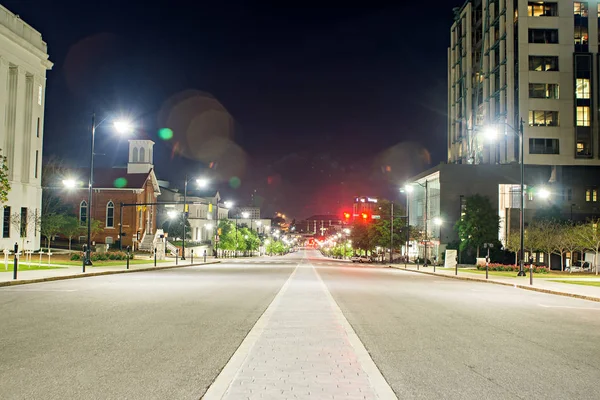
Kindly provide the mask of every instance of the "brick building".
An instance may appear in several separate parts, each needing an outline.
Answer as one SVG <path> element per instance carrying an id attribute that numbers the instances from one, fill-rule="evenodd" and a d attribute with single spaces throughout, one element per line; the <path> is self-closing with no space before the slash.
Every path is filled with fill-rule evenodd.
<path id="1" fill-rule="evenodd" d="M 125 206 L 121 208 L 121 204 L 156 203 L 161 190 L 154 172 L 152 152 L 154 143 L 148 140 L 129 140 L 129 160 L 126 168 L 94 168 L 94 178 L 91 217 L 101 223 L 102 231 L 93 237 L 93 242 L 118 246 L 120 227 L 123 234 L 123 247 L 130 246 L 137 248 L 146 235 L 153 237 L 157 227 L 156 222 L 157 215 L 156 206 Z M 63 201 L 71 206 L 73 214 L 77 216 L 82 226 L 86 227 L 88 215 L 88 191 L 86 186 L 72 191 L 63 191 L 60 196 Z M 89 169 L 79 169 L 73 172 L 75 178 L 82 182 L 86 182 L 89 175 Z M 85 242 L 87 233 L 84 228 L 80 241 Z"/>

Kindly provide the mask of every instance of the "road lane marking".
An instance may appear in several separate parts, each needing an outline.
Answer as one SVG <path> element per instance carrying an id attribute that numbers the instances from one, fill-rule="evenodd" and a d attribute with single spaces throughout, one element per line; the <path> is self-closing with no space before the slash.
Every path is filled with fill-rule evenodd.
<path id="1" fill-rule="evenodd" d="M 559 308 L 570 309 L 589 310 L 600 311 L 600 308 L 587 307 L 583 307 L 563 306 L 557 306 L 541 304 L 538 304 L 538 306 L 545 308 Z"/>

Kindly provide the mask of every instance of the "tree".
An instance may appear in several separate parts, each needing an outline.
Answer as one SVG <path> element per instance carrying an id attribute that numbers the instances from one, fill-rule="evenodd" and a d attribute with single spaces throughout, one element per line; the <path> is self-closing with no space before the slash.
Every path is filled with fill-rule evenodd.
<path id="1" fill-rule="evenodd" d="M 167 221 L 163 225 L 163 230 L 168 233 L 169 238 L 176 239 L 180 239 L 184 237 L 184 232 L 183 234 L 184 226 L 184 217 L 183 213 L 178 213 L 175 217 Z M 185 219 L 186 233 L 185 237 L 187 240 L 191 239 L 191 226 L 189 220 Z"/>
<path id="2" fill-rule="evenodd" d="M 581 248 L 579 239 L 577 233 L 577 226 L 571 224 L 565 226 L 564 232 L 562 236 L 562 242 L 566 250 L 570 254 L 571 266 L 574 255 L 573 257 L 574 252 Z M 560 269 L 563 270 L 563 268 Z"/>
<path id="3" fill-rule="evenodd" d="M 77 217 L 70 215 L 64 217 L 64 219 L 61 234 L 68 238 L 69 242 L 69 251 L 71 248 L 72 238 L 78 235 L 83 230 L 79 220 Z"/>
<path id="4" fill-rule="evenodd" d="M 26 215 L 26 219 L 22 224 L 21 217 L 21 212 L 14 212 L 11 216 L 11 224 L 15 231 L 19 232 L 19 236 L 21 239 L 21 249 L 25 251 L 25 241 L 27 237 L 39 230 L 40 220 L 41 219 L 37 213 L 37 212 L 32 213 L 28 211 Z"/>
<path id="5" fill-rule="evenodd" d="M 471 248 L 475 249 L 479 258 L 480 247 L 485 243 L 497 243 L 498 237 L 500 220 L 497 211 L 493 208 L 489 198 L 479 195 L 474 195 L 466 198 L 464 212 L 460 220 L 456 222 L 455 229 L 457 230 L 460 240 L 460 250 Z"/>
<path id="6" fill-rule="evenodd" d="M 535 227 L 537 236 L 537 249 L 543 252 L 547 257 L 547 265 L 549 269 L 551 266 L 551 253 L 555 250 L 557 243 L 560 239 L 558 233 L 560 231 L 561 227 L 560 223 L 552 219 L 542 219 L 532 223 Z"/>
<path id="7" fill-rule="evenodd" d="M 596 275 L 598 275 L 598 255 L 600 252 L 600 233 L 598 229 L 599 220 L 594 220 L 578 226 L 576 230 L 579 240 L 580 245 L 583 250 L 588 249 L 594 251 L 594 258 L 593 265 Z"/>
<path id="8" fill-rule="evenodd" d="M 51 214 L 43 217 L 41 220 L 40 232 L 46 239 L 48 251 L 50 251 L 51 243 L 52 238 L 61 232 L 65 219 L 64 215 L 60 214 Z"/>
<path id="9" fill-rule="evenodd" d="M 1 155 L 1 149 L 0 152 L 0 204 L 5 204 L 8 200 L 8 195 L 11 189 L 9 178 L 9 174 L 6 157 Z"/>
<path id="10" fill-rule="evenodd" d="M 518 263 L 519 254 L 520 248 L 520 231 L 518 230 L 514 230 L 509 233 L 505 246 L 506 249 L 510 251 L 515 253 L 515 265 L 519 264 Z"/>

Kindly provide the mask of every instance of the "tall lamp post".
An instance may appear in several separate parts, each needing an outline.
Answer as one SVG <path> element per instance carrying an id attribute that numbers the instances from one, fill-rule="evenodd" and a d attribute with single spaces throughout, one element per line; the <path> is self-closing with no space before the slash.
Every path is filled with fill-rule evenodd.
<path id="1" fill-rule="evenodd" d="M 94 167 L 95 145 L 95 140 L 96 128 L 102 125 L 106 118 L 101 121 L 97 124 L 96 121 L 96 114 L 92 112 L 91 131 L 90 164 L 90 172 L 88 184 L 88 205 L 86 218 L 87 220 L 87 242 L 85 254 L 85 261 L 83 264 L 83 272 L 85 272 L 86 265 L 92 265 L 91 258 L 91 221 L 93 213 L 92 203 L 93 199 L 93 175 Z M 114 129 L 121 134 L 125 134 L 132 131 L 132 126 L 130 122 L 122 120 L 117 120 L 113 122 Z"/>
<path id="2" fill-rule="evenodd" d="M 521 118 L 518 130 L 506 123 L 504 125 L 509 128 L 511 132 L 519 138 L 520 154 L 520 208 L 520 262 L 518 276 L 526 276 L 524 269 L 524 203 L 525 199 L 524 186 L 524 126 L 523 119 Z M 498 135 L 497 129 L 492 125 L 487 131 L 487 135 L 491 140 L 495 140 Z"/>

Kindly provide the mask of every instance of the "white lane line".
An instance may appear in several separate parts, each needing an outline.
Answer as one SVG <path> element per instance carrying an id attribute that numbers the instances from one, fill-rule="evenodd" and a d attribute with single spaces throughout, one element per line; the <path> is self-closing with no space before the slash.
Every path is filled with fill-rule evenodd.
<path id="1" fill-rule="evenodd" d="M 300 265 L 298 264 L 266 310 L 261 316 L 242 342 L 231 358 L 203 396 L 201 400 L 218 400 L 222 399 L 230 385 L 233 381 L 259 339 L 289 286 L 295 275 Z"/>
<path id="2" fill-rule="evenodd" d="M 367 375 L 373 389 L 379 399 L 398 399 L 396 395 L 376 365 L 362 342 L 344 315 L 319 274 L 318 269 L 312 266 L 319 280 L 335 314 L 337 315 L 339 323 L 344 327 L 348 340 L 353 347 L 360 365 Z"/>
<path id="3" fill-rule="evenodd" d="M 583 307 L 563 306 L 556 306 L 550 305 L 538 304 L 538 306 L 546 308 L 559 308 L 570 309 L 589 310 L 600 311 L 600 308 L 588 307 Z"/>

